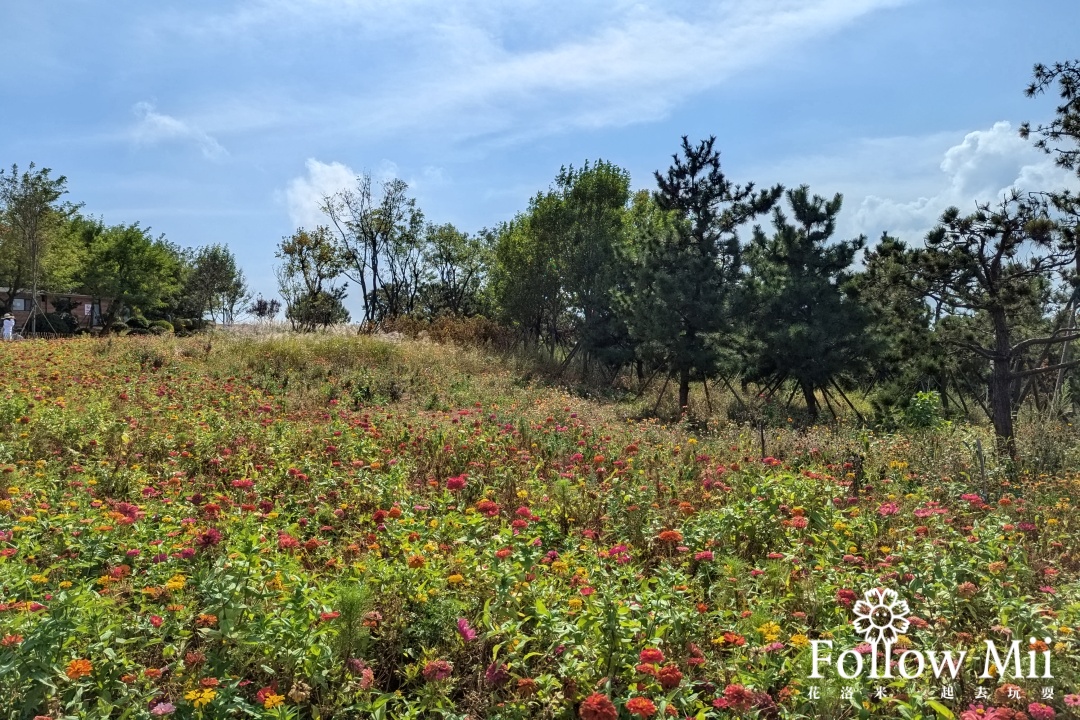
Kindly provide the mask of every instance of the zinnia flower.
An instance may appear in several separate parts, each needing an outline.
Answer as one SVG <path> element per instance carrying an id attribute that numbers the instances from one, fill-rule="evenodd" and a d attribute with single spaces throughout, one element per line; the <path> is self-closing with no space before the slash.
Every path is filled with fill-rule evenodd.
<path id="1" fill-rule="evenodd" d="M 656 648 L 644 648 L 639 655 L 639 661 L 642 663 L 653 663 L 658 664 L 664 661 L 665 657 L 662 651 Z"/>
<path id="2" fill-rule="evenodd" d="M 459 618 L 457 621 L 457 630 L 464 641 L 468 642 L 474 640 L 477 636 L 476 632 L 470 625 L 466 618 Z"/>
<path id="3" fill-rule="evenodd" d="M 641 697 L 634 697 L 627 701 L 626 706 L 627 711 L 631 714 L 643 718 L 650 718 L 656 713 L 657 709 L 654 703 L 647 698 Z"/>
<path id="4" fill-rule="evenodd" d="M 1028 704 L 1027 711 L 1032 720 L 1051 720 L 1056 716 L 1056 712 L 1050 707 L 1042 703 L 1034 703 Z"/>
<path id="5" fill-rule="evenodd" d="M 617 720 L 618 716 L 618 712 L 614 705 L 608 697 L 600 693 L 593 693 L 584 700 L 579 707 L 579 717 L 583 720 Z"/>
<path id="6" fill-rule="evenodd" d="M 89 660 L 80 658 L 70 661 L 66 668 L 66 674 L 69 679 L 76 680 L 91 673 L 94 668 Z"/>
<path id="7" fill-rule="evenodd" d="M 425 679 L 430 682 L 437 682 L 447 679 L 452 673 L 453 667 L 450 663 L 444 660 L 435 660 L 427 663 L 422 672 Z"/>

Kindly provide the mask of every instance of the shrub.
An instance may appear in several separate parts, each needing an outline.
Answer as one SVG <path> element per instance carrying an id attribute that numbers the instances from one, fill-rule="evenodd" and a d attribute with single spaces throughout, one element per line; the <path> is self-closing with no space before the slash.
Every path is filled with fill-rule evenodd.
<path id="1" fill-rule="evenodd" d="M 128 327 L 135 329 L 148 329 L 150 326 L 150 322 L 144 317 L 140 315 L 136 315 L 127 320 Z"/>
<path id="2" fill-rule="evenodd" d="M 941 413 L 941 398 L 938 392 L 918 392 L 909 402 L 904 412 L 904 418 L 907 425 L 914 428 L 928 429 L 939 426 L 942 422 Z"/>
<path id="3" fill-rule="evenodd" d="M 157 334 L 170 334 L 174 332 L 174 328 L 173 324 L 166 320 L 156 320 L 150 323 L 151 330 L 156 329 L 161 330 L 161 333 L 154 333 Z"/>

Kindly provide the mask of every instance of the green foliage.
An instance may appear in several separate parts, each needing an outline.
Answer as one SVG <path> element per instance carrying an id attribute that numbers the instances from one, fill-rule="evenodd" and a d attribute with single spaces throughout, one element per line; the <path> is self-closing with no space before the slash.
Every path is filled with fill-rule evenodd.
<path id="1" fill-rule="evenodd" d="M 219 243 L 199 248 L 193 255 L 182 292 L 186 302 L 190 303 L 199 318 L 208 312 L 212 320 L 217 320 L 226 325 L 231 324 L 237 314 L 250 298 L 244 273 L 238 266 L 235 256 L 227 247 Z"/>
<path id="2" fill-rule="evenodd" d="M 3 309 L 10 310 L 12 300 L 22 291 L 42 287 L 47 279 L 63 286 L 69 279 L 69 244 L 63 230 L 65 221 L 77 211 L 78 207 L 70 203 L 61 203 L 60 199 L 67 193 L 67 180 L 65 176 L 52 177 L 50 168 L 37 169 L 33 162 L 20 174 L 18 166 L 13 164 L 9 172 L 0 168 L 0 284 L 6 287 Z"/>
<path id="3" fill-rule="evenodd" d="M 904 418 L 907 425 L 914 428 L 923 429 L 931 429 L 940 425 L 942 421 L 941 412 L 941 396 L 936 392 L 921 392 L 912 397 L 904 411 Z"/>
<path id="4" fill-rule="evenodd" d="M 842 374 L 857 375 L 874 351 L 866 332 L 868 321 L 865 309 L 845 295 L 844 288 L 853 277 L 851 266 L 866 238 L 831 243 L 843 198 L 838 194 L 828 201 L 817 195 L 810 197 L 807 185 L 785 193 L 792 215 L 791 221 L 779 207 L 773 211 L 773 234 L 769 236 L 757 226 L 747 253 L 749 275 L 746 281 L 745 310 L 749 321 L 748 342 L 752 377 L 771 384 L 791 377 L 802 389 L 810 418 L 817 417 L 816 389 L 826 389 Z"/>
<path id="5" fill-rule="evenodd" d="M 471 317 L 485 312 L 487 303 L 483 293 L 485 281 L 491 265 L 491 236 L 488 232 L 473 236 L 459 230 L 451 224 L 436 225 L 428 224 L 423 235 L 423 247 L 424 277 L 419 282 L 417 305 L 420 315 L 429 319 L 445 315 L 460 317 Z"/>
<path id="6" fill-rule="evenodd" d="M 294 328 L 309 330 L 348 320 L 348 314 L 341 303 L 346 295 L 344 286 L 339 287 L 334 284 L 344 266 L 344 259 L 335 244 L 328 228 L 321 226 L 310 232 L 300 228 L 291 236 L 282 239 L 275 256 L 284 262 L 276 270 L 281 295 L 285 301 L 286 316 L 293 324 Z"/>
<path id="7" fill-rule="evenodd" d="M 634 263 L 628 292 L 624 294 L 624 311 L 631 336 L 650 359 L 679 380 L 679 407 L 687 406 L 690 379 L 702 380 L 717 372 L 720 362 L 720 347 L 730 339 L 734 323 L 731 305 L 741 272 L 741 250 L 736 232 L 742 224 L 770 209 L 781 196 L 780 186 L 755 193 L 753 182 L 741 187 L 729 181 L 721 170 L 719 152 L 714 149 L 715 137 L 710 137 L 693 147 L 684 135 L 682 142 L 682 157 L 673 155 L 673 164 L 664 174 L 654 173 L 659 187 L 651 207 L 643 198 L 638 200 L 631 221 L 630 241 Z"/>
<path id="8" fill-rule="evenodd" d="M 341 260 L 341 270 L 360 287 L 365 306 L 363 323 L 375 326 L 386 319 L 411 313 L 416 309 L 423 276 L 423 249 L 424 217 L 415 200 L 407 195 L 408 184 L 398 178 L 386 179 L 376 193 L 370 173 L 357 177 L 357 188 L 337 193 L 325 201 L 323 207 L 336 233 L 334 247 Z"/>
<path id="9" fill-rule="evenodd" d="M 154 238 L 148 230 L 135 223 L 130 225 L 100 226 L 82 234 L 86 252 L 85 268 L 82 273 L 81 287 L 91 296 L 110 300 L 103 322 L 108 325 L 123 312 L 137 309 L 148 312 L 161 308 L 173 301 L 180 288 L 181 259 L 179 250 L 162 236 Z"/>

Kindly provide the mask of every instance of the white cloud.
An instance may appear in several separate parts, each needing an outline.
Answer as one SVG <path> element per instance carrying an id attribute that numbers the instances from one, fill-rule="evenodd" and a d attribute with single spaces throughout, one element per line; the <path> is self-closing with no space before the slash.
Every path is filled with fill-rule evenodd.
<path id="1" fill-rule="evenodd" d="M 567 37 L 542 48 L 512 51 L 495 28 L 464 21 L 446 23 L 440 30 L 436 45 L 445 51 L 428 63 L 431 80 L 404 93 L 392 93 L 371 105 L 382 112 L 357 114 L 369 129 L 423 125 L 435 120 L 457 134 L 467 136 L 506 132 L 515 136 L 545 134 L 569 129 L 619 126 L 660 119 L 688 96 L 716 86 L 747 67 L 788 54 L 799 43 L 835 31 L 871 11 L 899 4 L 894 0 L 759 0 L 753 3 L 721 2 L 687 7 L 680 15 L 678 4 L 634 3 L 584 36 L 568 27 Z"/>
<path id="2" fill-rule="evenodd" d="M 311 228 L 328 222 L 321 209 L 324 198 L 342 190 L 353 187 L 356 182 L 357 173 L 347 166 L 339 162 L 324 163 L 312 158 L 306 161 L 306 175 L 294 178 L 288 184 L 284 192 L 284 199 L 289 216 L 293 226 Z"/>
<path id="3" fill-rule="evenodd" d="M 838 236 L 847 237 L 865 233 L 873 241 L 885 230 L 910 242 L 917 242 L 934 226 L 945 209 L 953 205 L 965 212 L 974 212 L 977 202 L 994 202 L 1013 188 L 1028 191 L 1053 190 L 1077 185 L 1075 176 L 1055 166 L 1052 159 L 1021 138 L 1010 122 L 1000 121 L 986 129 L 965 133 L 941 133 L 919 137 L 863 139 L 827 154 L 793 159 L 772 168 L 754 170 L 754 178 L 779 180 L 790 185 L 807 182 L 813 191 L 823 195 L 844 190 L 845 205 L 838 222 Z"/>
<path id="4" fill-rule="evenodd" d="M 170 13 L 167 33 L 188 31 L 208 44 L 263 43 L 268 48 L 304 46 L 309 42 L 332 43 L 344 36 L 365 44 L 379 71 L 355 73 L 338 81 L 332 91 L 315 100 L 299 86 L 292 102 L 282 104 L 281 116 L 325 123 L 332 117 L 341 129 L 371 138 L 407 134 L 419 129 L 435 132 L 442 141 L 480 138 L 489 143 L 502 144 L 578 128 L 594 129 L 652 121 L 667 116 L 678 103 L 762 62 L 787 62 L 808 42 L 832 34 L 869 13 L 904 4 L 910 0 L 727 0 L 616 0 L 602 3 L 562 0 L 486 3 L 457 0 L 262 0 L 214 15 L 194 14 L 185 22 Z"/>
<path id="5" fill-rule="evenodd" d="M 205 158 L 212 160 L 220 160 L 228 156 L 228 152 L 220 144 L 217 140 L 193 124 L 157 111 L 153 104 L 146 102 L 138 102 L 133 109 L 138 121 L 131 131 L 131 137 L 138 145 L 156 145 L 161 143 L 176 142 L 191 143 L 198 147 Z"/>
<path id="6" fill-rule="evenodd" d="M 1000 121 L 987 130 L 978 130 L 966 134 L 961 142 L 948 148 L 942 157 L 937 178 L 927 176 L 924 187 L 937 190 L 930 195 L 908 200 L 869 195 L 862 200 L 855 217 L 856 224 L 865 232 L 877 230 L 904 231 L 921 236 L 935 224 L 943 211 L 953 205 L 965 212 L 974 211 L 977 202 L 994 202 L 1011 190 L 1030 191 L 1054 190 L 1075 185 L 1075 176 L 1055 166 L 1052 158 L 1035 149 L 1030 142 L 1023 140 L 1010 122 Z"/>

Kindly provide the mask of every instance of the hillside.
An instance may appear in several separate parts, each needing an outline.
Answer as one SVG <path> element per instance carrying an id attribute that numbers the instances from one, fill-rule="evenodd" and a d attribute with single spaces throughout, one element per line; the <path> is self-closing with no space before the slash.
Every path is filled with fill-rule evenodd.
<path id="1" fill-rule="evenodd" d="M 587 398 L 528 380 L 519 367 L 482 353 L 427 343 L 330 336 L 251 338 L 143 337 L 0 344 L 0 717 L 526 718 L 705 717 L 822 718 L 861 717 L 1072 717 L 1080 703 L 1080 650 L 1073 629 L 1080 621 L 1080 486 L 1074 473 L 1008 474 L 992 460 L 980 470 L 975 441 L 989 443 L 983 429 L 955 425 L 888 435 L 847 427 L 768 427 L 764 459 L 757 428 L 713 421 L 689 425 L 637 419 L 639 407 Z M 915 654 L 889 678 L 871 678 L 869 637 L 927 658 L 925 671 L 912 678 Z M 930 652 L 968 652 L 953 682 L 933 677 Z M 1007 677 L 981 679 L 989 640 L 996 643 Z M 1017 679 L 1008 664 L 1013 649 L 1027 676 L 1030 637 L 1037 677 Z M 889 611 L 901 636 L 884 638 L 880 620 L 853 623 Z M 846 669 L 866 665 L 854 680 L 841 678 L 835 662 L 848 649 Z"/>

